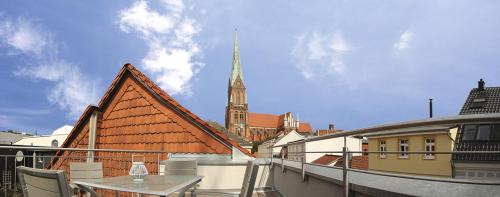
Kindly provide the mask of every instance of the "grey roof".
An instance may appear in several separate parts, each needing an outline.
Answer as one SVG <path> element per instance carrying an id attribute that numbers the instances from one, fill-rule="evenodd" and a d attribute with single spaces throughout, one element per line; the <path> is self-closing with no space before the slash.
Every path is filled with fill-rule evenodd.
<path id="1" fill-rule="evenodd" d="M 369 133 L 362 135 L 367 137 L 378 136 L 390 135 L 401 134 L 414 134 L 426 132 L 440 132 L 438 131 L 448 132 L 451 127 L 454 127 L 454 125 L 432 125 L 428 126 L 412 127 L 407 128 L 395 129 L 383 131 Z"/>
<path id="2" fill-rule="evenodd" d="M 4 144 L 8 145 L 13 144 L 18 141 L 25 137 L 32 136 L 30 135 L 25 134 L 9 131 L 1 131 L 0 134 L 0 144 Z"/>
<path id="3" fill-rule="evenodd" d="M 240 146 L 252 146 L 252 144 L 241 137 L 231 132 L 230 132 L 224 127 L 215 121 L 211 120 L 207 120 L 209 121 L 206 121 L 209 125 L 222 132 L 223 133 L 232 140 L 236 141 Z"/>
<path id="4" fill-rule="evenodd" d="M 474 88 L 470 91 L 469 95 L 462 108 L 459 115 L 473 114 L 496 113 L 500 113 L 500 87 L 485 87 L 484 90 L 479 90 L 478 88 Z M 483 102 L 474 102 L 475 99 Z M 485 99 L 484 101 L 480 99 Z"/>

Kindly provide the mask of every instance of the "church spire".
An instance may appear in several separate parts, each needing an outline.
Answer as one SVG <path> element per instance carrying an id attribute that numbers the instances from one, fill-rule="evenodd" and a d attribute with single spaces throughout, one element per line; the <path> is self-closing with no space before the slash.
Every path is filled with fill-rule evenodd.
<path id="1" fill-rule="evenodd" d="M 240 62 L 239 53 L 238 43 L 237 34 L 237 29 L 235 29 L 235 33 L 234 46 L 233 56 L 232 71 L 230 81 L 231 85 L 233 85 L 234 81 L 237 79 L 238 75 L 243 82 L 243 80 L 242 67 Z"/>

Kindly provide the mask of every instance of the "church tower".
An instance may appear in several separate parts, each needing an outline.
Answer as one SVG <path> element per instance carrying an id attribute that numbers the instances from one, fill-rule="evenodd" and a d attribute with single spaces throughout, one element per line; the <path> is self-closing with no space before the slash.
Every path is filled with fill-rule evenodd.
<path id="1" fill-rule="evenodd" d="M 244 83 L 242 71 L 242 67 L 240 62 L 238 44 L 237 33 L 235 32 L 234 48 L 231 74 L 229 79 L 228 88 L 228 98 L 227 102 L 225 119 L 226 127 L 229 131 L 235 134 L 244 138 L 248 139 L 250 135 L 247 131 L 247 117 L 248 107 L 246 89 Z"/>

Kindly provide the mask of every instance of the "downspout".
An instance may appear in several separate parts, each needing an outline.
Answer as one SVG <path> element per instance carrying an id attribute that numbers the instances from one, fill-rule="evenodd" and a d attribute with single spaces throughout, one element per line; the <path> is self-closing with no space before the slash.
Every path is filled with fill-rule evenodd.
<path id="1" fill-rule="evenodd" d="M 452 140 L 453 144 L 453 149 L 451 150 L 456 151 L 456 147 L 457 147 L 456 141 L 458 137 L 459 133 L 461 133 L 461 129 L 460 125 L 456 125 L 457 129 L 456 135 L 454 140 L 452 136 L 451 137 L 451 133 L 448 133 L 448 137 Z M 451 158 L 451 164 L 452 178 L 455 178 L 455 167 L 454 156 L 452 153 Z"/>
<path id="2" fill-rule="evenodd" d="M 98 117 L 99 113 L 96 109 L 95 111 L 93 111 L 91 116 L 90 119 L 89 124 L 88 149 L 95 149 L 96 138 L 97 124 Z M 88 151 L 87 154 L 87 162 L 90 162 L 88 163 L 94 162 L 94 151 Z"/>

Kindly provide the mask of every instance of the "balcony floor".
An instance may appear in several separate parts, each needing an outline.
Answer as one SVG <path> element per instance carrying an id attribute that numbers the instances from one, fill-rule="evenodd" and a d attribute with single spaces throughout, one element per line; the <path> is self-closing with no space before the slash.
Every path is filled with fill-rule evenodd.
<path id="1" fill-rule="evenodd" d="M 278 193 L 274 191 L 261 191 L 257 192 L 254 192 L 252 196 L 253 197 L 280 197 L 282 196 Z M 197 197 L 219 197 L 216 195 L 197 195 Z M 190 195 L 191 197 L 190 193 L 187 192 L 185 196 L 189 197 Z M 172 194 L 174 195 L 169 195 L 169 197 L 173 197 L 178 195 L 176 194 Z"/>

